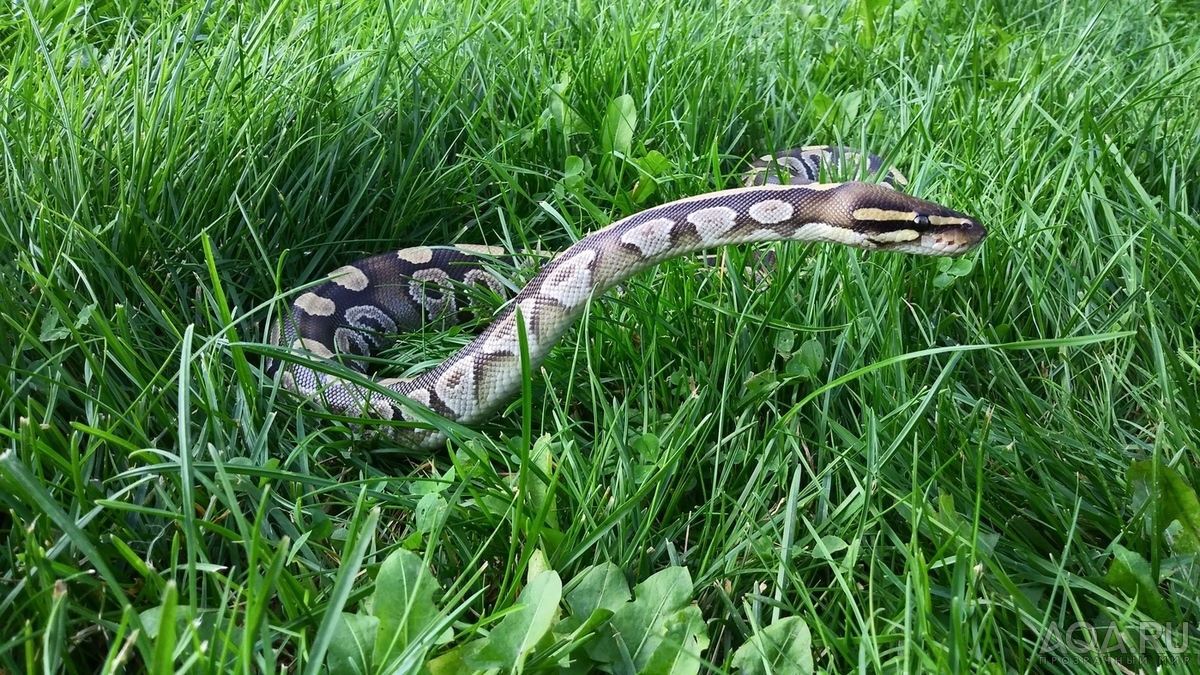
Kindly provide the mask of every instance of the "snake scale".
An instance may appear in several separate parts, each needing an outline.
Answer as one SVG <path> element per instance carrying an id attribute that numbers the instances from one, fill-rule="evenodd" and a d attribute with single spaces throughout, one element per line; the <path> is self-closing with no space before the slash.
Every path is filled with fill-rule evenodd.
<path id="1" fill-rule="evenodd" d="M 583 238 L 548 262 L 473 341 L 432 369 L 416 377 L 375 379 L 380 392 L 312 368 L 310 359 L 347 355 L 351 366 L 365 372 L 365 365 L 354 357 L 368 357 L 384 346 L 388 335 L 455 317 L 464 287 L 477 284 L 501 293 L 501 283 L 483 266 L 489 259 L 479 247 L 414 247 L 373 256 L 336 269 L 326 281 L 296 296 L 288 312 L 272 327 L 272 343 L 291 347 L 299 356 L 285 361 L 269 358 L 266 372 L 279 375 L 283 388 L 319 401 L 333 413 L 410 423 L 387 425 L 388 433 L 401 444 L 425 449 L 445 445 L 445 435 L 420 424 L 407 405 L 413 401 L 456 423 L 471 424 L 483 421 L 516 394 L 522 383 L 517 311 L 524 320 L 529 361 L 535 369 L 584 309 L 588 299 L 671 257 L 718 246 L 775 240 L 831 242 L 862 249 L 946 256 L 960 255 L 980 245 L 988 232 L 974 218 L 892 188 L 907 183 L 897 170 L 882 171 L 881 158 L 834 146 L 806 146 L 763 157 L 753 164 L 742 187 L 680 199 L 633 214 Z M 853 160 L 884 182 L 819 183 L 822 169 L 844 168 Z"/>

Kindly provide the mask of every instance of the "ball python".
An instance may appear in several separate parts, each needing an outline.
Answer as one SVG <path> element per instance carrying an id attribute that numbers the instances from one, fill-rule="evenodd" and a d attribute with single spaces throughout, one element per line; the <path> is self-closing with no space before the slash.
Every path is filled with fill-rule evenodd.
<path id="1" fill-rule="evenodd" d="M 679 199 L 636 213 L 588 235 L 550 260 L 475 339 L 437 366 L 415 378 L 375 378 L 378 391 L 313 368 L 310 360 L 349 356 L 348 365 L 366 373 L 365 365 L 354 357 L 368 357 L 386 345 L 388 335 L 416 329 L 431 321 L 455 319 L 464 287 L 479 285 L 500 293 L 503 285 L 485 267 L 490 251 L 472 247 L 414 247 L 372 256 L 334 270 L 325 281 L 295 296 L 288 311 L 272 327 L 271 342 L 291 348 L 297 356 L 288 360 L 268 359 L 266 372 L 279 377 L 282 388 L 318 401 L 335 414 L 410 423 L 387 425 L 388 434 L 401 444 L 422 449 L 444 446 L 446 438 L 440 431 L 420 426 L 409 405 L 413 401 L 452 421 L 467 425 L 482 422 L 516 394 L 522 385 L 518 311 L 525 325 L 529 363 L 535 370 L 553 346 L 582 313 L 590 298 L 669 258 L 712 247 L 773 240 L 835 243 L 868 250 L 942 256 L 960 255 L 980 245 L 988 232 L 975 218 L 898 191 L 893 186 L 908 183 L 894 168 L 883 172 L 881 158 L 834 146 L 808 146 L 762 157 L 752 165 L 741 187 Z M 819 182 L 822 168 L 843 170 L 853 160 L 883 182 Z"/>

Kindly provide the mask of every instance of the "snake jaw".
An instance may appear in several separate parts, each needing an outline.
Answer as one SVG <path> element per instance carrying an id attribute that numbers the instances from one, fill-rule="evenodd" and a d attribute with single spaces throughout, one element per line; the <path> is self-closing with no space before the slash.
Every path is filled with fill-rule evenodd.
<path id="1" fill-rule="evenodd" d="M 971 222 L 966 224 L 935 230 L 928 231 L 922 234 L 921 244 L 927 254 L 942 256 L 955 256 L 964 254 L 979 246 L 987 235 L 987 229 L 976 222 Z"/>
<path id="2" fill-rule="evenodd" d="M 987 235 L 986 228 L 976 223 L 956 226 L 932 228 L 923 232 L 912 230 L 897 230 L 864 237 L 866 244 L 861 247 L 873 250 L 942 257 L 950 257 L 962 255 L 978 247 Z M 906 238 L 889 240 L 890 236 L 901 235 Z"/>

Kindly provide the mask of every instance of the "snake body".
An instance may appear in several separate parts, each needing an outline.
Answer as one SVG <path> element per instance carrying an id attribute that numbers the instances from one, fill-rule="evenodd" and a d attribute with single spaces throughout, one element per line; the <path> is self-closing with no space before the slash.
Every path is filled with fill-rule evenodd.
<path id="1" fill-rule="evenodd" d="M 973 217 L 894 190 L 890 184 L 906 182 L 895 169 L 883 173 L 884 184 L 863 182 L 817 183 L 822 168 L 862 159 L 869 173 L 882 173 L 880 158 L 830 146 L 808 146 L 761 158 L 750 170 L 745 186 L 672 201 L 629 216 L 583 238 L 548 262 L 475 339 L 437 366 L 413 379 L 375 379 L 376 388 L 367 388 L 311 367 L 310 358 L 368 357 L 384 346 L 387 334 L 416 329 L 430 321 L 455 316 L 463 286 L 481 285 L 499 292 L 501 283 L 483 267 L 488 258 L 470 247 L 414 247 L 370 257 L 335 270 L 326 281 L 297 296 L 282 321 L 273 328 L 272 341 L 299 351 L 304 358 L 268 361 L 268 373 L 279 372 L 283 388 L 321 401 L 332 413 L 417 423 L 408 403 L 413 401 L 457 423 L 474 424 L 484 420 L 518 392 L 522 378 L 517 312 L 524 321 L 529 362 L 535 369 L 585 308 L 588 299 L 669 258 L 718 246 L 767 241 L 825 241 L 863 249 L 931 255 L 958 255 L 977 247 L 988 233 Z M 443 433 L 412 423 L 387 425 L 388 433 L 403 445 L 430 448 L 445 444 Z"/>

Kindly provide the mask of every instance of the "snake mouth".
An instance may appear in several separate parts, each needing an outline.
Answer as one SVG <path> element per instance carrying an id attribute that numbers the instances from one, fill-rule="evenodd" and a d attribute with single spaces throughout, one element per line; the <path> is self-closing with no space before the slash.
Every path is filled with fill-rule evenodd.
<path id="1" fill-rule="evenodd" d="M 881 241 L 879 237 L 868 237 L 863 248 L 874 250 L 940 257 L 950 257 L 962 255 L 978 247 L 987 236 L 987 229 L 975 223 L 958 226 L 925 231 L 906 241 Z"/>
<path id="2" fill-rule="evenodd" d="M 987 229 L 978 223 L 973 222 L 966 224 L 929 230 L 922 232 L 919 240 L 919 245 L 911 249 L 901 248 L 893 249 L 903 252 L 939 256 L 956 256 L 964 254 L 978 247 L 984 240 L 988 234 Z"/>
<path id="3" fill-rule="evenodd" d="M 888 229 L 873 233 L 867 232 L 835 238 L 831 237 L 822 237 L 825 239 L 868 250 L 893 252 L 931 256 L 959 256 L 977 248 L 984 240 L 988 234 L 986 228 L 972 220 L 961 224 L 930 228 L 922 230 L 904 228 Z"/>

